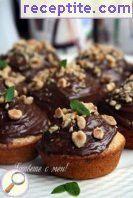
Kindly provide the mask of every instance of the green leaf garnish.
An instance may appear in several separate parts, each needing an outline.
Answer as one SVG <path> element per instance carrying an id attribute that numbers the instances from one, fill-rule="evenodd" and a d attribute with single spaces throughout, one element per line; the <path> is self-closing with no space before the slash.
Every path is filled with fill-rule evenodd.
<path id="1" fill-rule="evenodd" d="M 80 194 L 80 190 L 79 186 L 77 182 L 69 182 L 71 183 L 66 183 L 65 185 L 65 189 L 70 195 L 77 196 Z"/>
<path id="2" fill-rule="evenodd" d="M 80 194 L 80 190 L 79 186 L 77 182 L 70 182 L 65 184 L 64 184 L 57 187 L 53 190 L 51 194 L 61 193 L 66 191 L 67 192 L 71 195 L 74 196 L 78 196 Z"/>
<path id="3" fill-rule="evenodd" d="M 7 65 L 6 61 L 2 60 L 0 60 L 0 70 L 3 70 Z"/>
<path id="4" fill-rule="evenodd" d="M 75 111 L 80 115 L 84 115 L 89 116 L 90 115 L 90 111 L 84 106 L 85 105 L 81 103 L 81 102 L 77 100 L 73 100 L 70 102 L 70 106 L 73 111 Z"/>
<path id="5" fill-rule="evenodd" d="M 66 68 L 67 64 L 67 60 L 65 59 L 61 61 L 60 61 L 59 65 L 61 66 L 59 67 L 63 67 Z"/>
<path id="6" fill-rule="evenodd" d="M 55 188 L 54 189 L 51 193 L 52 194 L 61 193 L 66 191 L 64 187 L 64 185 L 59 185 L 61 186 L 58 186 Z"/>
<path id="7" fill-rule="evenodd" d="M 10 102 L 14 99 L 15 91 L 15 87 L 13 86 L 11 87 L 10 87 L 6 90 L 5 97 L 5 102 Z"/>

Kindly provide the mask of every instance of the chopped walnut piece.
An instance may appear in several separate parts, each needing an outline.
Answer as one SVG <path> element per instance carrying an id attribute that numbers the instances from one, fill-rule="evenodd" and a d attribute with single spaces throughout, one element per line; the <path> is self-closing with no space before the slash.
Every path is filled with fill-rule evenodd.
<path id="1" fill-rule="evenodd" d="M 110 103 L 111 106 L 115 106 L 116 105 L 116 101 L 115 100 L 111 100 Z"/>
<path id="2" fill-rule="evenodd" d="M 17 97 L 18 95 L 18 91 L 16 89 L 14 92 L 14 96 Z"/>
<path id="3" fill-rule="evenodd" d="M 40 68 L 41 67 L 43 62 L 43 58 L 42 57 L 38 55 L 39 56 L 36 55 L 35 57 L 31 58 L 30 63 L 29 63 L 31 67 L 31 68 L 35 69 L 36 68 Z"/>
<path id="4" fill-rule="evenodd" d="M 32 97 L 26 97 L 24 101 L 25 104 L 30 105 L 33 103 L 34 98 Z"/>
<path id="5" fill-rule="evenodd" d="M 15 120 L 19 120 L 22 116 L 23 115 L 21 110 L 13 109 L 9 110 L 8 109 L 8 114 L 11 119 Z"/>
<path id="6" fill-rule="evenodd" d="M 5 100 L 3 96 L 1 96 L 0 99 L 0 103 L 4 103 Z"/>
<path id="7" fill-rule="evenodd" d="M 37 80 L 36 83 L 36 88 L 37 90 L 42 88 L 44 84 L 43 81 L 39 80 Z"/>
<path id="8" fill-rule="evenodd" d="M 104 133 L 102 129 L 98 127 L 93 130 L 93 134 L 94 138 L 101 140 L 103 139 L 104 135 Z"/>
<path id="9" fill-rule="evenodd" d="M 6 67 L 2 70 L 0 70 L 0 77 L 1 75 L 4 79 L 8 78 L 9 75 L 11 71 L 11 68 L 8 66 Z"/>
<path id="10" fill-rule="evenodd" d="M 57 118 L 59 118 L 63 117 L 63 112 L 61 108 L 57 108 L 55 111 L 55 115 L 53 115 Z"/>
<path id="11" fill-rule="evenodd" d="M 86 121 L 84 117 L 82 116 L 77 116 L 77 124 L 79 128 L 80 129 L 84 129 L 86 126 Z"/>
<path id="12" fill-rule="evenodd" d="M 83 131 L 79 131 L 77 132 L 73 132 L 72 135 L 72 140 L 76 147 L 80 148 L 84 146 L 86 142 L 87 138 L 85 133 Z"/>
<path id="13" fill-rule="evenodd" d="M 119 110 L 121 108 L 121 104 L 116 104 L 115 107 L 116 110 Z"/>
<path id="14" fill-rule="evenodd" d="M 107 91 L 109 91 L 110 92 L 114 90 L 116 86 L 114 82 L 111 82 L 106 85 Z"/>
<path id="15" fill-rule="evenodd" d="M 114 118 L 114 117 L 106 115 L 102 115 L 102 118 L 110 125 L 115 126 L 117 123 L 115 119 Z"/>
<path id="16" fill-rule="evenodd" d="M 52 126 L 51 126 L 48 131 L 51 133 L 52 133 L 58 130 L 60 128 L 56 125 Z"/>
<path id="17" fill-rule="evenodd" d="M 64 119 L 62 125 L 63 128 L 65 128 L 70 125 L 71 121 L 71 117 L 66 116 L 62 119 Z"/>
<path id="18" fill-rule="evenodd" d="M 89 113 L 94 113 L 98 114 L 98 111 L 96 106 L 92 103 L 83 103 L 86 108 L 91 112 Z"/>
<path id="19" fill-rule="evenodd" d="M 20 99 L 22 99 L 24 103 L 25 104 L 29 105 L 33 103 L 34 98 L 30 96 L 28 98 L 26 95 L 22 95 L 21 97 L 20 95 Z"/>
<path id="20" fill-rule="evenodd" d="M 116 67 L 116 60 L 112 55 L 108 54 L 107 53 L 106 58 L 109 62 L 109 65 L 111 68 Z"/>
<path id="21" fill-rule="evenodd" d="M 65 78 L 61 78 L 58 80 L 58 84 L 57 82 L 58 87 L 60 87 L 64 88 L 68 86 L 67 81 Z"/>

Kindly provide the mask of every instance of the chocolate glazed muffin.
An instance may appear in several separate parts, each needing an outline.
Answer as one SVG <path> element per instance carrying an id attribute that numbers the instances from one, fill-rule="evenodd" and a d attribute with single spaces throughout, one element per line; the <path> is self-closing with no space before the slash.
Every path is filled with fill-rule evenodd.
<path id="1" fill-rule="evenodd" d="M 91 103 L 82 103 L 78 101 L 71 101 L 71 109 L 61 108 L 56 109 L 54 116 L 54 119 L 48 129 L 44 134 L 39 146 L 39 151 L 41 155 L 43 161 L 46 166 L 50 167 L 50 170 L 52 170 L 52 174 L 62 177 L 76 179 L 86 179 L 99 177 L 108 174 L 113 171 L 116 167 L 118 163 L 121 153 L 125 143 L 124 137 L 117 131 L 116 122 L 114 118 L 110 116 L 105 115 L 101 115 L 97 112 L 97 108 Z M 67 167 L 64 172 L 59 172 L 53 171 L 53 167 Z"/>
<path id="2" fill-rule="evenodd" d="M 28 82 L 29 81 L 37 74 L 37 72 L 42 70 L 46 68 L 53 67 L 55 70 L 57 65 L 58 67 L 59 60 L 54 49 L 51 45 L 46 42 L 42 42 L 34 40 L 20 40 L 20 41 L 16 43 L 13 47 L 6 55 L 0 57 L 3 59 L 12 67 L 14 71 L 19 72 L 25 76 Z"/>
<path id="3" fill-rule="evenodd" d="M 44 84 L 42 88 L 38 90 L 38 82 L 40 82 L 40 79 L 36 79 L 35 87 L 30 88 L 30 95 L 32 95 L 39 106 L 45 110 L 49 116 L 49 119 L 51 119 L 56 108 L 61 107 L 69 107 L 70 101 L 73 99 L 77 99 L 81 100 L 85 102 L 91 102 L 89 101 L 98 102 L 100 99 L 100 87 L 98 83 L 93 79 L 89 76 L 87 74 L 84 69 L 83 69 L 79 66 L 73 63 L 69 64 L 65 67 L 61 67 L 56 71 L 52 77 L 46 77 L 47 81 L 45 82 L 44 78 L 42 82 Z"/>
<path id="4" fill-rule="evenodd" d="M 121 84 L 127 76 L 129 76 L 131 72 L 130 67 L 126 60 L 125 61 L 124 55 L 121 51 L 111 46 L 108 46 L 99 44 L 95 44 L 88 49 L 80 53 L 78 57 L 76 59 L 77 64 L 78 64 L 86 70 L 88 74 L 93 76 L 93 77 L 98 79 L 103 91 L 103 97 L 105 97 L 109 92 L 113 91 L 116 86 Z"/>
<path id="5" fill-rule="evenodd" d="M 36 143 L 41 139 L 43 131 L 43 129 L 45 129 L 47 125 L 47 118 L 43 111 L 43 114 L 40 109 L 36 105 L 33 101 L 33 97 L 27 97 L 23 95 L 19 97 L 9 98 L 14 95 L 13 94 L 12 89 L 13 91 L 13 87 L 12 87 L 5 89 L 5 87 L 3 83 L 1 81 L 0 86 L 0 164 L 14 164 L 20 162 L 25 162 L 31 160 L 37 156 L 37 152 L 35 148 Z"/>
<path id="6" fill-rule="evenodd" d="M 130 77 L 126 79 L 124 83 L 118 88 L 115 89 L 111 95 L 107 98 L 105 102 L 104 102 L 99 105 L 100 107 L 101 112 L 108 112 L 109 114 L 114 116 L 117 121 L 119 129 L 119 131 L 121 131 L 125 137 L 126 139 L 126 148 L 128 148 L 133 149 L 133 75 L 130 76 Z"/>
<path id="7" fill-rule="evenodd" d="M 21 94 L 24 94 L 22 93 L 26 94 L 27 92 L 27 85 L 25 75 L 24 77 L 21 73 L 20 75 L 20 72 L 14 72 L 10 66 L 5 62 L 1 63 L 1 65 L 5 66 L 2 68 L 0 68 L 0 79 L 2 79 L 4 84 L 6 84 L 4 85 L 8 87 L 13 86 L 15 86 L 16 90 Z"/>

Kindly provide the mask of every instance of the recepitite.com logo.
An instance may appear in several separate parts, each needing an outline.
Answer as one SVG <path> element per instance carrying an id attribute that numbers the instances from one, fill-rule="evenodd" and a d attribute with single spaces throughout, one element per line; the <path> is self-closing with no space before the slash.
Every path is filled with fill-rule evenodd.
<path id="1" fill-rule="evenodd" d="M 88 0 L 56 0 L 48 1 L 42 0 L 38 1 L 34 0 L 21 0 L 21 18 L 72 18 L 132 18 L 132 0 Z"/>
<path id="2" fill-rule="evenodd" d="M 18 170 L 11 170 L 7 172 L 6 172 L 2 178 L 1 182 L 1 186 L 4 194 L 7 196 L 12 197 L 16 197 L 24 195 L 28 190 L 29 186 L 28 181 L 26 174 L 23 173 Z"/>

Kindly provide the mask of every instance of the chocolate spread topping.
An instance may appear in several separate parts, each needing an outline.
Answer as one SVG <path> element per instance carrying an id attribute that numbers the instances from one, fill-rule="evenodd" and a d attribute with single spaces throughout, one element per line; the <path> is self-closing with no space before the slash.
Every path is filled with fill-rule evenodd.
<path id="1" fill-rule="evenodd" d="M 92 115 L 85 117 L 86 122 L 86 126 L 82 131 L 86 134 L 87 138 L 85 145 L 83 147 L 79 148 L 76 147 L 72 140 L 72 133 L 79 130 L 77 123 L 71 123 L 71 128 L 73 128 L 72 132 L 70 129 L 70 125 L 64 128 L 61 123 L 62 122 L 62 118 L 56 119 L 51 123 L 51 126 L 58 126 L 58 130 L 55 131 L 51 133 L 50 130 L 44 133 L 43 138 L 41 144 L 41 150 L 46 152 L 48 154 L 75 155 L 83 156 L 101 153 L 102 152 L 107 148 L 115 135 L 117 131 L 116 126 L 112 126 L 107 123 L 102 117 L 101 115 L 95 114 L 90 114 Z M 97 127 L 101 129 L 103 131 L 104 135 L 104 136 L 101 140 L 94 138 L 93 133 L 94 129 L 98 128 Z"/>
<path id="2" fill-rule="evenodd" d="M 122 52 L 110 46 L 95 44 L 97 45 L 94 45 L 89 49 L 80 53 L 76 60 L 77 64 L 86 69 L 86 71 L 94 77 L 97 77 L 100 81 L 102 84 L 106 84 L 110 82 L 114 82 L 117 84 L 121 84 L 125 78 L 128 74 L 129 73 L 127 69 L 128 65 L 129 64 L 125 61 L 124 56 Z"/>
<path id="3" fill-rule="evenodd" d="M 8 103 L 0 103 L 0 143 L 6 143 L 10 142 L 15 138 L 20 138 L 29 136 L 42 134 L 42 133 L 46 126 L 47 120 L 47 118 L 44 112 L 41 111 L 38 106 L 36 106 L 34 102 L 31 104 L 26 104 L 22 101 L 21 97 L 16 97 L 12 102 Z M 22 116 L 20 119 L 16 120 L 11 119 L 8 114 L 8 111 L 12 109 L 16 109 L 21 111 L 22 112 Z M 4 89 L 4 87 L 1 82 L 0 87 L 0 94 L 2 94 Z"/>
<path id="4" fill-rule="evenodd" d="M 106 101 L 106 102 L 102 107 L 103 111 L 105 109 L 106 113 L 108 111 L 109 113 L 115 117 L 119 125 L 124 127 L 125 128 L 130 129 L 132 132 L 133 128 L 133 75 L 132 75 L 128 78 L 127 78 L 125 82 L 118 88 L 113 91 L 113 92 Z"/>
<path id="5" fill-rule="evenodd" d="M 54 48 L 48 44 L 44 43 L 46 42 L 41 42 L 33 40 L 27 40 L 29 41 L 24 40 L 20 40 L 19 42 L 14 45 L 14 46 L 5 56 L 1 57 L 1 58 L 5 59 L 8 64 L 12 67 L 14 71 L 20 72 L 26 77 L 28 81 L 32 79 L 36 74 L 36 73 L 45 68 L 54 67 L 58 66 L 59 60 L 59 59 L 56 54 Z"/>
<path id="6" fill-rule="evenodd" d="M 45 109 L 48 114 L 51 113 L 52 113 L 53 114 L 56 108 L 61 107 L 69 107 L 70 100 L 74 99 L 78 99 L 83 101 L 85 102 L 89 102 L 93 101 L 94 103 L 98 101 L 99 100 L 101 96 L 100 87 L 96 80 L 94 83 L 94 79 L 87 75 L 85 71 L 78 66 L 76 65 L 77 69 L 75 69 L 75 66 L 67 66 L 71 68 L 69 68 L 63 69 L 65 68 L 58 69 L 50 80 L 45 84 L 43 88 L 37 91 L 31 91 L 30 93 L 35 99 L 39 106 L 40 106 Z M 50 114 L 50 118 L 51 116 L 51 114 Z"/>

